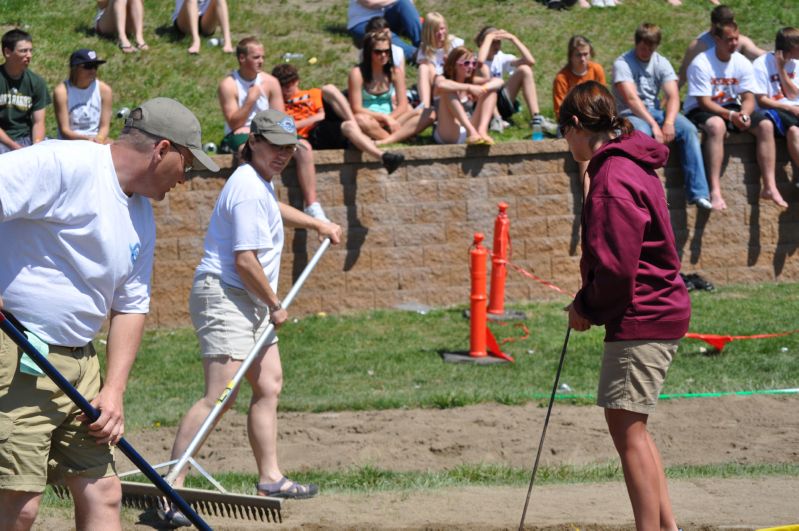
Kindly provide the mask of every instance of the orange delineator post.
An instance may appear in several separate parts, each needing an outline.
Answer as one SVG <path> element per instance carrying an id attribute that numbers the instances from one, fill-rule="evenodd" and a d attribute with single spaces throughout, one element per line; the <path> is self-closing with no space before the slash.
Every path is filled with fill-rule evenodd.
<path id="1" fill-rule="evenodd" d="M 487 313 L 500 315 L 504 314 L 505 282 L 507 274 L 507 268 L 509 245 L 509 230 L 510 222 L 507 214 L 508 204 L 504 202 L 498 204 L 499 212 L 495 221 L 492 263 L 490 295 Z"/>
<path id="2" fill-rule="evenodd" d="M 487 357 L 487 309 L 486 305 L 487 297 L 487 266 L 488 250 L 480 244 L 484 239 L 483 233 L 475 233 L 473 246 L 470 252 L 471 285 L 470 304 L 471 315 L 470 322 L 470 357 Z"/>

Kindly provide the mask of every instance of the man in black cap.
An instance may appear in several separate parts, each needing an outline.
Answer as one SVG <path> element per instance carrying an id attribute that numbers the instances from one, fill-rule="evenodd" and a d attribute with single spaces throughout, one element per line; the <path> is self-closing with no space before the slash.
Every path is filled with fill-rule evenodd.
<path id="1" fill-rule="evenodd" d="M 97 78 L 99 66 L 107 62 L 99 58 L 94 50 L 83 48 L 72 53 L 69 60 L 70 68 L 68 79 L 58 84 L 53 92 L 53 98 L 59 138 L 73 140 L 88 140 L 104 143 L 108 139 L 112 110 L 113 93 L 110 86 Z"/>
<path id="2" fill-rule="evenodd" d="M 0 67 L 0 154 L 31 145 L 44 139 L 45 135 L 45 113 L 49 100 L 47 85 L 43 79 L 28 69 L 32 56 L 32 36 L 21 29 L 12 29 L 2 36 L 2 52 L 5 62 Z"/>
<path id="3" fill-rule="evenodd" d="M 0 255 L 0 308 L 13 314 L 42 353 L 102 414 L 90 424 L 80 411 L 4 334 L 0 334 L 0 529 L 26 529 L 32 527 L 46 482 L 63 482 L 70 490 L 75 503 L 77 529 L 120 529 L 121 486 L 115 472 L 112 447 L 124 433 L 123 396 L 130 370 L 138 350 L 149 305 L 156 228 L 150 200 L 160 200 L 193 169 L 219 170 L 217 165 L 202 152 L 200 125 L 193 113 L 173 99 L 154 98 L 132 111 L 117 141 L 110 144 L 50 140 L 29 148 L 0 155 L 0 239 L 5 247 Z M 101 384 L 99 364 L 91 341 L 109 317 L 106 372 Z"/>

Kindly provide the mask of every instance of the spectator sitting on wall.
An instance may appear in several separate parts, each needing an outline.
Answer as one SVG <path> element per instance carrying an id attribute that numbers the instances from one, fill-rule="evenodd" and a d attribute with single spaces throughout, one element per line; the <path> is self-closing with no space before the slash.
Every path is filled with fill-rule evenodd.
<path id="1" fill-rule="evenodd" d="M 711 11 L 711 25 L 710 29 L 702 33 L 693 40 L 689 45 L 685 53 L 680 66 L 678 74 L 678 84 L 681 88 L 686 82 L 686 76 L 688 67 L 697 55 L 715 46 L 715 41 L 711 30 L 718 24 L 735 21 L 734 14 L 731 8 L 725 5 L 719 5 Z M 744 35 L 739 35 L 737 47 L 736 51 L 738 51 L 751 61 L 764 54 L 766 51 L 760 48 L 748 37 Z"/>
<path id="2" fill-rule="evenodd" d="M 87 49 L 80 49 L 71 54 L 69 78 L 55 87 L 53 98 L 59 138 L 73 140 L 89 140 L 101 143 L 107 143 L 112 111 L 112 88 L 97 78 L 98 68 L 107 61 L 99 59 L 95 51 Z"/>
<path id="3" fill-rule="evenodd" d="M 182 35 L 191 35 L 192 42 L 187 51 L 191 54 L 198 54 L 201 46 L 200 36 L 210 36 L 215 32 L 217 25 L 221 28 L 223 39 L 222 48 L 225 53 L 233 53 L 234 49 L 231 40 L 228 9 L 226 0 L 175 0 L 175 9 L 172 15 L 173 27 Z"/>
<path id="4" fill-rule="evenodd" d="M 2 36 L 2 51 L 5 62 L 0 67 L 0 154 L 34 144 L 45 138 L 45 115 L 49 100 L 47 86 L 44 80 L 29 69 L 33 49 L 31 35 L 21 29 L 11 29 Z"/>
<path id="5" fill-rule="evenodd" d="M 775 135 L 786 139 L 788 153 L 794 165 L 799 168 L 799 88 L 794 80 L 799 66 L 799 29 L 792 27 L 785 27 L 777 32 L 775 40 L 775 51 L 763 55 L 755 60 L 753 66 L 755 78 L 755 96 L 759 109 L 752 117 L 754 124 L 766 118 L 763 128 L 757 128 L 758 158 L 761 172 L 770 176 L 763 181 L 775 183 L 776 146 L 774 139 Z M 763 190 L 760 194 L 777 202 L 780 193 L 775 188 L 771 190 Z M 780 206 L 788 207 L 784 200 Z M 799 186 L 799 180 L 795 183 Z"/>
<path id="6" fill-rule="evenodd" d="M 653 137 L 657 142 L 668 145 L 673 143 L 679 152 L 682 171 L 685 183 L 687 202 L 706 210 L 712 208 L 697 127 L 680 112 L 679 90 L 677 84 L 677 77 L 672 66 L 667 59 L 656 51 L 661 41 L 661 29 L 655 24 L 643 23 L 635 30 L 635 47 L 618 57 L 613 66 L 613 90 L 619 114 L 629 120 L 635 129 Z M 661 88 L 665 107 L 661 109 Z"/>
<path id="7" fill-rule="evenodd" d="M 411 61 L 415 60 L 416 53 L 421 41 L 421 23 L 419 14 L 412 0 L 349 0 L 347 29 L 356 43 L 361 43 L 366 35 L 371 30 L 367 29 L 368 22 L 375 17 L 382 17 L 387 21 L 391 32 L 391 42 L 403 49 L 405 57 Z M 409 44 L 401 39 L 398 34 L 408 37 L 412 44 Z"/>
<path id="8" fill-rule="evenodd" d="M 508 75 L 507 81 L 499 93 L 497 100 L 498 120 L 493 130 L 500 132 L 504 129 L 503 121 L 510 121 L 511 117 L 521 109 L 516 96 L 521 92 L 531 116 L 531 125 L 540 125 L 550 136 L 557 136 L 557 125 L 540 114 L 533 69 L 535 60 L 528 48 L 512 33 L 489 26 L 485 26 L 476 37 L 476 43 L 478 47 L 477 60 L 481 76 L 502 79 Z M 521 57 L 501 51 L 502 41 L 508 41 L 516 47 Z"/>
<path id="9" fill-rule="evenodd" d="M 218 95 L 225 121 L 225 136 L 221 144 L 222 150 L 229 150 L 237 155 L 249 138 L 251 122 L 256 113 L 271 108 L 283 112 L 284 106 L 281 89 L 277 79 L 262 71 L 264 60 L 264 46 L 254 37 L 248 37 L 238 43 L 236 52 L 239 68 L 226 76 L 219 84 Z M 294 152 L 296 171 L 305 206 L 305 213 L 322 220 L 327 220 L 316 194 L 316 174 L 312 155 L 307 148 L 310 147 L 306 141 L 300 140 L 300 148 Z"/>
<path id="10" fill-rule="evenodd" d="M 296 67 L 288 62 L 273 67 L 272 74 L 280 82 L 285 108 L 285 112 L 294 118 L 299 137 L 306 140 L 313 149 L 321 150 L 328 149 L 346 149 L 349 144 L 381 161 L 389 174 L 393 173 L 405 159 L 403 154 L 383 151 L 375 145 L 374 141 L 361 131 L 347 100 L 338 88 L 331 84 L 324 85 L 322 88 L 300 89 L 300 78 Z"/>

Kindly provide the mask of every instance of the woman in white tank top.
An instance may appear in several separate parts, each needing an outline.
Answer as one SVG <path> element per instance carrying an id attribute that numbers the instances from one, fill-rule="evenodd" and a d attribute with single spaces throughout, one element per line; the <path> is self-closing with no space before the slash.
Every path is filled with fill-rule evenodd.
<path id="1" fill-rule="evenodd" d="M 58 85 L 54 90 L 53 99 L 58 128 L 58 137 L 62 139 L 75 140 L 89 140 L 102 143 L 107 142 L 112 109 L 112 90 L 107 84 L 97 79 L 97 72 L 100 65 L 107 62 L 98 58 L 95 51 L 87 49 L 79 49 L 70 56 L 70 71 L 69 78 Z"/>

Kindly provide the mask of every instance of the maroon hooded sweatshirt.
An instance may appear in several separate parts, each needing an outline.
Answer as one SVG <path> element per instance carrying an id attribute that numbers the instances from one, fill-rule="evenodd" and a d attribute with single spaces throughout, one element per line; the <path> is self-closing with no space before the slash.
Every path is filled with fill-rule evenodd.
<path id="1" fill-rule="evenodd" d="M 644 340 L 670 340 L 682 338 L 687 331 L 690 318 L 690 299 L 685 285 L 679 274 L 680 266 L 663 187 L 654 170 L 665 165 L 669 152 L 668 148 L 636 130 L 630 135 L 614 139 L 595 152 L 588 167 L 591 183 L 582 214 L 582 252 L 581 265 L 582 287 L 574 299 L 575 310 L 593 324 L 606 326 L 605 341 Z"/>

